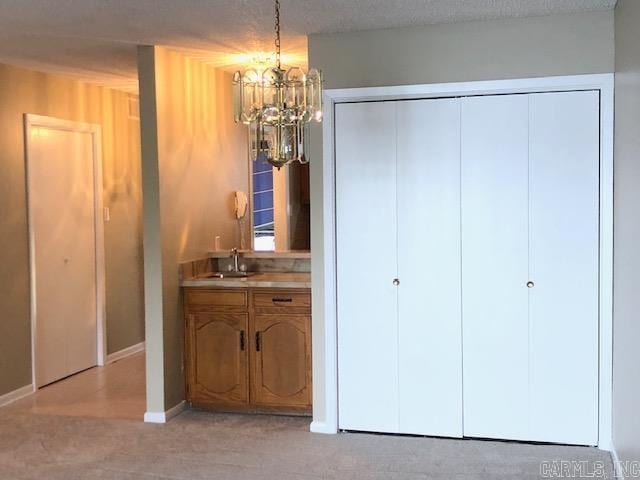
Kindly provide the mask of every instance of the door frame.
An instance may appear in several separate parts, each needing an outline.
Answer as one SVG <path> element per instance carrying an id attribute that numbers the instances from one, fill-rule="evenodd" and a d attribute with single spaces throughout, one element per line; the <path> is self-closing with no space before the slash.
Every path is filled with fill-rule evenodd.
<path id="1" fill-rule="evenodd" d="M 37 328 L 36 295 L 35 238 L 32 226 L 32 218 L 30 202 L 30 193 L 32 179 L 30 173 L 31 167 L 30 163 L 31 153 L 30 139 L 33 130 L 41 127 L 58 130 L 92 134 L 93 164 L 95 253 L 96 263 L 96 311 L 97 333 L 96 339 L 97 351 L 96 365 L 101 366 L 105 365 L 107 358 L 106 327 L 106 289 L 103 211 L 102 152 L 101 125 L 79 122 L 32 114 L 24 114 L 25 171 L 26 175 L 26 190 L 29 254 L 30 308 L 32 371 L 33 392 L 38 389 L 37 377 L 36 348 Z"/>
<path id="2" fill-rule="evenodd" d="M 600 91 L 600 139 L 599 282 L 599 379 L 598 448 L 610 451 L 612 446 L 612 373 L 613 313 L 613 213 L 614 73 L 595 74 L 452 83 L 337 89 L 330 89 L 323 92 L 324 112 L 322 145 L 323 151 L 321 169 L 311 168 L 311 183 L 315 188 L 313 204 L 317 205 L 315 217 L 322 216 L 322 221 L 312 221 L 312 259 L 313 325 L 314 345 L 318 346 L 313 352 L 315 366 L 313 379 L 314 403 L 314 417 L 310 428 L 312 432 L 334 434 L 338 432 L 338 380 L 336 240 L 335 164 L 335 104 L 354 102 L 440 98 L 445 97 L 592 90 Z"/>

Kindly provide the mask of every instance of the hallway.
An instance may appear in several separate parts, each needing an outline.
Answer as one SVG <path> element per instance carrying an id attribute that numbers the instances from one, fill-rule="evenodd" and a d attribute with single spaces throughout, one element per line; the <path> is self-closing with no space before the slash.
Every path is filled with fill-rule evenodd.
<path id="1" fill-rule="evenodd" d="M 145 353 L 139 353 L 102 367 L 95 367 L 64 379 L 42 388 L 35 393 L 8 406 L 0 412 L 9 411 L 20 413 L 83 417 L 138 420 L 142 421 L 146 407 L 145 392 Z"/>

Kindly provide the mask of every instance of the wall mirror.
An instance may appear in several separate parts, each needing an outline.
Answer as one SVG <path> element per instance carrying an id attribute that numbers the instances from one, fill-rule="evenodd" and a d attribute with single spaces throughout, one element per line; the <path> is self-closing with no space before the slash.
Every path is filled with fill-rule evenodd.
<path id="1" fill-rule="evenodd" d="M 250 205 L 251 237 L 252 249 L 258 251 L 278 251 L 301 250 L 305 251 L 310 249 L 310 207 L 309 164 L 302 164 L 294 162 L 280 169 L 275 168 L 265 161 L 260 159 L 255 161 L 249 160 L 250 184 Z"/>

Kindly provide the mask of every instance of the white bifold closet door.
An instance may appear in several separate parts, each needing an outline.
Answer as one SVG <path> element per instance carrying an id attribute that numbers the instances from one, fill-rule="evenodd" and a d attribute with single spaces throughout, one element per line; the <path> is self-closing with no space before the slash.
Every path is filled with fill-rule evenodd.
<path id="1" fill-rule="evenodd" d="M 31 128 L 28 138 L 28 184 L 33 293 L 34 306 L 35 370 L 36 387 L 40 387 L 96 365 L 97 339 L 96 234 L 94 171 L 95 134 L 84 131 L 74 130 L 66 125 L 58 127 L 41 125 Z"/>
<path id="2" fill-rule="evenodd" d="M 462 436 L 461 277 L 460 198 L 460 99 L 455 99 L 397 101 L 397 223 L 398 245 L 398 317 L 399 433 L 444 436 Z"/>
<path id="3" fill-rule="evenodd" d="M 599 286 L 599 164 L 600 155 L 599 92 L 581 92 L 537 94 L 530 96 L 529 237 L 530 279 L 536 283 L 529 291 L 530 407 L 530 436 L 532 440 L 593 445 L 598 444 Z"/>
<path id="4" fill-rule="evenodd" d="M 396 432 L 398 427 L 398 356 L 397 289 L 392 282 L 397 272 L 396 170 L 395 102 L 340 104 L 335 107 L 336 137 L 337 291 L 339 372 L 339 428 L 368 431 Z"/>
<path id="5" fill-rule="evenodd" d="M 336 106 L 336 190 L 337 244 L 339 428 L 351 430 L 454 436 L 462 436 L 462 390 L 460 253 L 460 101 L 455 99 L 341 104 Z"/>
<path id="6" fill-rule="evenodd" d="M 528 152 L 528 97 L 524 95 L 512 96 L 470 97 L 462 100 L 462 173 L 463 343 L 464 377 L 464 435 L 494 438 L 525 438 L 528 432 L 528 288 L 528 236 L 527 221 L 528 199 L 527 186 Z"/>
<path id="7" fill-rule="evenodd" d="M 562 92 L 554 93 L 466 98 L 462 101 L 462 207 L 464 435 L 469 436 L 593 445 L 598 441 L 598 273 L 599 99 L 598 92 Z"/>

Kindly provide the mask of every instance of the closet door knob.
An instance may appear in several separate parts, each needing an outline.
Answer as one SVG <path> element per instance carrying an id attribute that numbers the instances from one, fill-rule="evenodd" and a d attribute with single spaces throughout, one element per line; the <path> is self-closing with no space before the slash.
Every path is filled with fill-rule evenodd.
<path id="1" fill-rule="evenodd" d="M 526 285 L 529 288 L 533 288 L 535 285 L 533 281 L 528 281 Z"/>
<path id="2" fill-rule="evenodd" d="M 396 286 L 398 286 L 400 283 L 399 279 L 397 278 L 396 277 L 393 281 L 393 285 Z"/>

